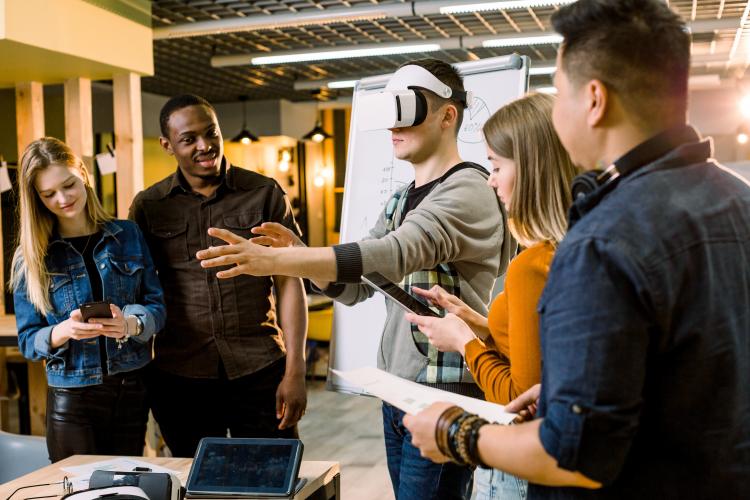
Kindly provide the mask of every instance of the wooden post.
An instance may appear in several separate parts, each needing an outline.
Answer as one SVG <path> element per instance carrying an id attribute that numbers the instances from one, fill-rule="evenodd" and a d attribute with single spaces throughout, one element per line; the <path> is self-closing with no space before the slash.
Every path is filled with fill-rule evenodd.
<path id="1" fill-rule="evenodd" d="M 29 143 L 45 135 L 43 96 L 43 85 L 39 82 L 25 82 L 16 84 L 16 112 L 18 153 L 19 163 L 24 150 Z M 47 386 L 43 363 L 29 363 L 29 392 L 32 435 L 46 435 L 45 417 L 46 413 L 46 398 Z M 2 263 L 2 252 L 0 252 L 0 274 L 3 268 Z M 4 302 L 0 306 L 0 312 L 5 313 Z M 6 280 L 1 274 L 3 286 Z M 4 293 L 0 295 L 0 300 L 4 299 Z"/>
<path id="2" fill-rule="evenodd" d="M 65 139 L 67 143 L 79 157 L 81 157 L 89 170 L 89 174 L 93 174 L 93 132 L 91 80 L 87 78 L 72 78 L 65 81 L 64 86 L 65 132 Z"/>
<path id="3" fill-rule="evenodd" d="M 115 151 L 117 163 L 117 176 L 116 180 L 117 194 L 117 216 L 123 218 L 127 217 L 129 207 L 136 194 L 143 189 L 143 142 L 140 81 L 140 76 L 133 73 L 115 75 L 113 81 L 114 103 Z"/>
<path id="4" fill-rule="evenodd" d="M 28 144 L 34 140 L 44 136 L 45 132 L 43 98 L 43 85 L 39 82 L 24 82 L 16 84 L 16 113 L 18 153 L 19 163 L 22 154 Z"/>

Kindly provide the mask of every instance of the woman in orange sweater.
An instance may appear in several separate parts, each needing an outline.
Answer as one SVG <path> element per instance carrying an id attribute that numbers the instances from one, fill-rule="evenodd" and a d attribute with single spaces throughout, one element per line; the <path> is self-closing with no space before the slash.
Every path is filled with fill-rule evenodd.
<path id="1" fill-rule="evenodd" d="M 438 287 L 428 290 L 412 289 L 447 311 L 446 317 L 439 319 L 407 315 L 440 351 L 459 351 L 478 384 L 483 390 L 488 401 L 506 404 L 541 380 L 541 356 L 537 307 L 557 243 L 563 238 L 567 225 L 566 213 L 571 201 L 571 182 L 577 171 L 560 142 L 552 126 L 551 116 L 554 97 L 544 94 L 531 94 L 501 108 L 485 124 L 483 130 L 492 171 L 488 184 L 494 189 L 508 212 L 508 229 L 524 250 L 513 259 L 507 271 L 504 291 L 492 302 L 487 319 L 472 310 L 456 297 Z M 525 483 L 498 471 L 490 471 L 490 479 L 477 471 L 478 498 L 525 498 Z"/>

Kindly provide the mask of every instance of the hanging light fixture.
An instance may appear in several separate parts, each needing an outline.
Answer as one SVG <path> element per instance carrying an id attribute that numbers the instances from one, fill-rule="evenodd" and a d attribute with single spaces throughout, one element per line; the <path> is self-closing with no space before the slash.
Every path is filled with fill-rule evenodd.
<path id="1" fill-rule="evenodd" d="M 239 142 L 246 145 L 254 142 L 258 142 L 259 138 L 247 130 L 246 121 L 246 103 L 248 99 L 248 96 L 244 95 L 243 96 L 239 96 L 239 100 L 243 103 L 243 120 L 242 129 L 235 137 L 231 139 L 231 142 Z"/>
<path id="2" fill-rule="evenodd" d="M 302 138 L 303 140 L 308 141 L 312 141 L 318 143 L 320 143 L 327 139 L 333 138 L 331 137 L 333 136 L 329 134 L 323 129 L 320 121 L 317 121 L 315 127 Z"/>

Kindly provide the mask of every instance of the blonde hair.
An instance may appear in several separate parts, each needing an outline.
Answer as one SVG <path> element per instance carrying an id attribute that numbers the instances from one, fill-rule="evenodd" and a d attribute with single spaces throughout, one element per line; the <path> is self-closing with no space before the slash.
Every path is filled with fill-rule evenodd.
<path id="1" fill-rule="evenodd" d="M 112 219 L 102 207 L 92 187 L 86 167 L 67 144 L 55 138 L 45 137 L 30 143 L 23 153 L 18 174 L 19 203 L 18 208 L 19 231 L 18 236 L 18 244 L 13 257 L 10 282 L 11 289 L 16 289 L 23 279 L 25 281 L 28 299 L 40 313 L 46 314 L 52 309 L 49 297 L 50 277 L 46 265 L 47 248 L 57 219 L 43 204 L 36 190 L 35 181 L 38 174 L 50 166 L 61 166 L 77 169 L 83 180 L 86 192 L 86 211 L 89 221 L 97 227 Z"/>
<path id="2" fill-rule="evenodd" d="M 509 228 L 516 239 L 525 242 L 547 241 L 555 245 L 561 241 L 567 229 L 567 211 L 572 202 L 571 186 L 572 180 L 579 172 L 572 162 L 555 131 L 551 119 L 554 97 L 547 94 L 532 93 L 501 108 L 488 119 L 483 128 L 484 135 L 488 146 L 495 154 L 514 161 L 516 168 L 515 180 L 509 210 Z"/>

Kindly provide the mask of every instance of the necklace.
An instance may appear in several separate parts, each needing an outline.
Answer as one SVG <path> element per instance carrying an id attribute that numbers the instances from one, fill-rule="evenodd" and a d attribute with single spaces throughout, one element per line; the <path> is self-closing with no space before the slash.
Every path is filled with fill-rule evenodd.
<path id="1" fill-rule="evenodd" d="M 95 233 L 93 233 L 89 235 L 84 246 L 84 248 L 82 254 L 85 255 L 92 238 Z"/>

